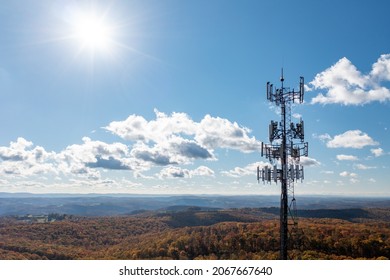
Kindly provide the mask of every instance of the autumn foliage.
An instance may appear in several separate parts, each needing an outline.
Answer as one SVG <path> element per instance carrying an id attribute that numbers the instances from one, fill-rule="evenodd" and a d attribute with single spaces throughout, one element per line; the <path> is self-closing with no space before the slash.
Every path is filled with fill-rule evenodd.
<path id="1" fill-rule="evenodd" d="M 12 217 L 0 218 L 0 259 L 277 259 L 279 254 L 279 222 L 277 218 L 259 210 L 249 209 L 240 209 L 220 211 L 201 211 L 194 208 L 183 211 L 169 213 L 163 212 L 149 212 L 133 216 L 111 217 L 96 217 L 92 218 L 67 216 L 54 222 L 38 223 L 27 223 Z M 387 219 L 390 209 L 372 209 L 371 213 L 378 213 L 378 219 L 358 219 L 352 220 L 329 218 L 301 218 L 292 243 L 290 244 L 289 257 L 293 259 L 390 259 L 390 223 Z"/>

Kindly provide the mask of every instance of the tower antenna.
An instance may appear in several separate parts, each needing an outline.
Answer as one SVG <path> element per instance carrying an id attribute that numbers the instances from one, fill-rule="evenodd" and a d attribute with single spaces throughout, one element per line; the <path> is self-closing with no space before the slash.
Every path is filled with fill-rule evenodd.
<path id="1" fill-rule="evenodd" d="M 266 92 L 268 100 L 274 103 L 281 108 L 281 122 L 271 121 L 269 128 L 269 144 L 262 143 L 261 155 L 266 157 L 270 161 L 272 168 L 268 166 L 261 169 L 257 167 L 257 175 L 258 181 L 262 180 L 265 183 L 276 182 L 281 181 L 280 216 L 280 259 L 285 260 L 288 258 L 288 240 L 289 232 L 288 228 L 289 224 L 288 219 L 290 215 L 291 221 L 290 225 L 296 228 L 297 224 L 296 202 L 294 188 L 294 183 L 304 179 L 304 172 L 303 167 L 300 163 L 300 156 L 308 156 L 308 143 L 304 141 L 304 124 L 302 120 L 298 123 L 291 122 L 291 103 L 303 103 L 304 89 L 304 78 L 300 77 L 299 91 L 292 90 L 284 87 L 284 76 L 282 67 L 281 74 L 281 88 L 274 90 L 273 84 L 267 82 Z"/>
<path id="2" fill-rule="evenodd" d="M 284 81 L 283 68 L 281 68 L 281 76 L 280 80 L 283 84 Z"/>

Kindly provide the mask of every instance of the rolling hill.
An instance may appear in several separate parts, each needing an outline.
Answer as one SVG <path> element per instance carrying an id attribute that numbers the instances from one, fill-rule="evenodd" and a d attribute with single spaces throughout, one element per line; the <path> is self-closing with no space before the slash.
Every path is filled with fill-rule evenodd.
<path id="1" fill-rule="evenodd" d="M 277 259 L 279 252 L 279 231 L 278 208 L 261 208 L 217 209 L 181 206 L 164 208 L 157 210 L 140 211 L 132 215 L 91 217 L 62 214 L 50 214 L 47 220 L 32 215 L 22 216 L 9 216 L 0 218 L 0 259 Z M 356 209 L 322 210 L 303 210 L 300 214 L 299 225 L 290 244 L 289 257 L 293 259 L 390 259 L 390 208 L 354 208 Z"/>

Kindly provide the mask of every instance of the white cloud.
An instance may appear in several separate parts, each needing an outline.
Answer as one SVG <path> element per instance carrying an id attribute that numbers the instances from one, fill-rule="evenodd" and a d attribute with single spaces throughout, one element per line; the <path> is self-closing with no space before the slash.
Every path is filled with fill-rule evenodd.
<path id="1" fill-rule="evenodd" d="M 23 138 L 19 138 L 7 147 L 0 147 L 0 173 L 8 175 L 28 176 L 46 173 L 51 173 L 55 179 L 64 176 L 74 176 L 78 178 L 87 178 L 100 181 L 102 170 L 126 170 L 131 171 L 135 177 L 150 178 L 141 174 L 154 167 L 159 166 L 166 167 L 161 172 L 160 177 L 173 177 L 214 176 L 214 171 L 205 166 L 201 166 L 194 170 L 183 169 L 178 166 L 172 167 L 171 165 L 193 164 L 195 160 L 217 160 L 213 150 L 220 148 L 234 149 L 244 153 L 257 151 L 262 144 L 250 135 L 250 130 L 226 119 L 207 115 L 199 122 L 195 122 L 183 113 L 174 113 L 169 116 L 156 110 L 156 119 L 148 121 L 141 116 L 131 115 L 124 121 L 110 123 L 105 129 L 127 140 L 133 141 L 130 146 L 118 142 L 114 143 L 107 143 L 84 137 L 81 144 L 73 144 L 58 152 L 46 152 L 44 148 L 35 145 L 31 142 Z"/>
<path id="2" fill-rule="evenodd" d="M 169 154 L 167 148 L 160 145 L 156 145 L 151 147 L 141 142 L 137 142 L 139 143 L 134 144 L 131 152 L 131 156 L 139 161 L 141 165 L 146 167 L 150 167 L 154 165 L 157 166 L 165 166 L 171 164 L 177 164 L 178 162 L 173 160 L 173 159 Z"/>
<path id="3" fill-rule="evenodd" d="M 82 175 L 94 178 L 100 178 L 99 172 L 94 169 L 98 168 L 116 170 L 132 170 L 132 166 L 135 165 L 133 159 L 129 157 L 129 151 L 127 146 L 121 143 L 108 144 L 100 141 L 93 141 L 87 137 L 83 137 L 83 144 L 74 144 L 67 147 L 67 148 L 56 155 L 56 159 L 58 163 L 58 168 L 62 173 L 67 174 L 69 173 L 74 174 Z"/>
<path id="4" fill-rule="evenodd" d="M 377 101 L 382 102 L 390 100 L 390 90 L 387 88 L 381 85 L 381 82 L 390 80 L 390 76 L 389 72 L 390 66 L 390 54 L 384 54 L 373 64 L 371 73 L 364 75 L 345 57 L 341 59 L 335 64 L 329 68 L 315 76 L 314 80 L 309 83 L 308 90 L 324 90 L 326 93 L 320 93 L 312 99 L 311 103 L 313 104 L 317 103 L 324 104 L 337 103 L 347 105 L 359 105 Z"/>
<path id="5" fill-rule="evenodd" d="M 354 161 L 358 160 L 358 157 L 351 155 L 347 155 L 341 154 L 336 156 L 338 160 L 343 161 Z"/>
<path id="6" fill-rule="evenodd" d="M 233 149 L 238 150 L 245 153 L 250 152 L 259 151 L 261 147 L 261 142 L 256 140 L 255 137 L 248 137 L 251 130 L 245 127 L 241 127 L 235 122 L 230 122 L 229 120 L 218 117 L 211 117 L 210 115 L 206 115 L 201 121 L 196 132 L 195 139 L 197 141 L 206 147 L 211 149 L 222 148 Z"/>
<path id="7" fill-rule="evenodd" d="M 376 149 L 372 149 L 370 150 L 372 154 L 376 157 L 382 156 L 384 154 L 384 150 L 381 148 L 374 148 Z"/>
<path id="8" fill-rule="evenodd" d="M 187 114 L 183 113 L 173 113 L 169 116 L 155 109 L 156 120 L 147 121 L 143 116 L 131 115 L 124 121 L 114 121 L 104 128 L 126 140 L 137 141 L 142 141 L 146 143 L 150 142 L 159 143 L 167 141 L 174 135 L 195 135 L 198 124 L 191 120 Z"/>
<path id="9" fill-rule="evenodd" d="M 181 141 L 182 146 L 178 147 L 183 154 L 194 153 L 190 158 L 197 158 L 199 152 L 203 153 L 203 157 L 212 158 L 213 150 L 219 148 L 234 149 L 245 153 L 257 151 L 261 148 L 261 142 L 249 136 L 250 129 L 241 126 L 234 122 L 218 117 L 214 117 L 207 115 L 199 122 L 194 122 L 186 113 L 173 113 L 169 116 L 156 110 L 155 109 L 156 119 L 147 122 L 143 117 L 134 115 L 129 116 L 126 120 L 112 122 L 104 128 L 126 140 L 137 141 L 147 144 L 151 142 L 158 146 L 176 145 Z"/>
<path id="10" fill-rule="evenodd" d="M 256 173 L 256 169 L 249 171 L 248 169 L 241 167 L 235 167 L 234 169 L 227 171 L 223 171 L 220 173 L 227 176 L 236 178 L 245 176 L 250 175 L 254 175 L 254 177 Z"/>
<path id="11" fill-rule="evenodd" d="M 271 167 L 271 164 L 267 162 L 262 162 L 264 161 L 260 162 L 257 162 L 249 164 L 244 167 L 236 167 L 228 171 L 222 171 L 221 174 L 222 174 L 229 177 L 237 178 L 245 176 L 256 176 L 257 172 L 257 167 L 259 167 L 261 169 L 265 167 L 266 166 Z"/>
<path id="12" fill-rule="evenodd" d="M 215 173 L 213 170 L 208 167 L 204 166 L 199 166 L 199 167 L 194 170 L 193 169 L 192 175 L 195 176 L 209 176 L 213 177 Z"/>
<path id="13" fill-rule="evenodd" d="M 354 184 L 359 182 L 361 181 L 355 178 L 351 178 L 349 181 Z"/>
<path id="14" fill-rule="evenodd" d="M 158 175 L 158 176 L 160 179 L 171 178 L 190 178 L 190 171 L 187 169 L 183 169 L 179 167 L 175 166 L 170 166 L 163 168 Z"/>
<path id="15" fill-rule="evenodd" d="M 332 148 L 355 148 L 360 149 L 366 146 L 369 146 L 378 145 L 379 143 L 373 140 L 371 137 L 359 130 L 350 130 L 343 133 L 344 134 L 337 135 L 332 139 L 327 142 L 327 147 Z"/>
<path id="16" fill-rule="evenodd" d="M 138 161 L 140 165 L 152 167 L 153 165 L 164 166 L 172 164 L 188 164 L 197 159 L 210 160 L 215 160 L 215 156 L 212 152 L 201 146 L 194 141 L 185 139 L 178 137 L 174 137 L 169 141 L 160 143 L 150 146 L 140 141 L 134 144 L 130 153 L 132 157 Z"/>
<path id="17" fill-rule="evenodd" d="M 360 170 L 365 170 L 374 169 L 377 167 L 371 166 L 367 166 L 363 164 L 355 164 L 354 167 Z"/>
<path id="18" fill-rule="evenodd" d="M 314 139 L 318 139 L 323 142 L 326 142 L 332 139 L 330 135 L 327 133 L 320 135 L 319 135 L 315 133 L 311 135 Z"/>
<path id="19" fill-rule="evenodd" d="M 176 166 L 168 166 L 164 168 L 159 172 L 158 176 L 160 179 L 173 178 L 191 178 L 194 176 L 204 176 L 202 177 L 209 176 L 214 176 L 214 171 L 211 169 L 205 166 L 200 166 L 194 170 L 183 169 L 183 168 Z"/>
<path id="20" fill-rule="evenodd" d="M 321 164 L 320 162 L 313 158 L 308 157 L 304 157 L 304 156 L 300 158 L 300 164 L 303 166 L 316 166 Z"/>
<path id="21" fill-rule="evenodd" d="M 0 147 L 0 173 L 8 175 L 30 176 L 40 174 L 52 173 L 54 175 L 72 175 L 86 177 L 93 179 L 100 179 L 100 173 L 97 168 L 116 170 L 131 170 L 134 164 L 134 160 L 130 158 L 128 148 L 126 145 L 119 143 L 108 144 L 100 141 L 93 141 L 87 137 L 83 137 L 83 144 L 77 144 L 71 145 L 59 153 L 45 151 L 45 149 L 39 146 L 34 147 L 33 143 L 22 138 L 18 138 L 16 142 L 11 142 L 9 147 Z"/>
<path id="22" fill-rule="evenodd" d="M 344 171 L 339 174 L 339 175 L 343 177 L 345 177 L 349 176 L 349 173 L 346 171 Z"/>
<path id="23" fill-rule="evenodd" d="M 297 119 L 301 119 L 302 117 L 302 115 L 298 113 L 294 113 L 292 116 Z"/>
<path id="24" fill-rule="evenodd" d="M 385 80 L 389 81 L 390 79 L 390 54 L 383 54 L 385 55 L 381 55 L 377 62 L 373 64 L 372 70 L 370 74 L 371 77 L 374 77 L 378 79 L 379 80 Z"/>
<path id="25" fill-rule="evenodd" d="M 10 147 L 0 147 L 0 159 L 4 161 L 14 161 L 12 162 L 24 161 L 29 163 L 33 165 L 35 163 L 41 163 L 50 158 L 51 158 L 54 153 L 46 152 L 44 148 L 40 146 L 35 146 L 33 149 L 33 143 L 21 137 L 19 137 L 16 142 L 10 142 Z"/>
<path id="26" fill-rule="evenodd" d="M 51 172 L 55 172 L 53 161 L 55 153 L 51 152 L 47 152 L 43 147 L 37 146 L 34 147 L 33 143 L 21 137 L 20 137 L 14 142 L 10 142 L 9 147 L 0 147 L 0 173 L 7 175 L 13 175 L 28 176 L 47 173 Z"/>
<path id="27" fill-rule="evenodd" d="M 135 141 L 130 152 L 131 157 L 137 162 L 138 166 L 148 169 L 154 166 L 166 166 L 174 164 L 189 164 L 198 159 L 207 160 L 216 160 L 214 150 L 219 148 L 234 149 L 245 153 L 258 151 L 261 146 L 261 142 L 250 136 L 250 130 L 226 119 L 207 115 L 199 122 L 195 122 L 186 113 L 173 113 L 170 115 L 155 110 L 155 119 L 148 121 L 141 116 L 133 115 L 129 116 L 126 120 L 111 122 L 105 129 L 126 140 Z M 168 174 L 176 176 L 181 175 L 185 176 L 184 172 L 176 173 L 174 169 L 168 169 L 163 171 L 163 176 L 170 177 Z"/>
<path id="28" fill-rule="evenodd" d="M 339 175 L 343 177 L 347 177 L 356 178 L 357 176 L 357 174 L 356 173 L 352 173 L 351 171 L 351 173 L 346 171 L 344 171 L 339 174 Z"/>

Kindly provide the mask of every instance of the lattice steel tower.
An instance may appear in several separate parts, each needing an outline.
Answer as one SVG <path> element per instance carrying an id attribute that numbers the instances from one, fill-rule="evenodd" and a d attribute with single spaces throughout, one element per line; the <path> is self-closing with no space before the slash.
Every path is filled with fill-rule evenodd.
<path id="1" fill-rule="evenodd" d="M 281 88 L 274 90 L 273 84 L 267 83 L 266 91 L 268 100 L 281 108 L 281 122 L 271 121 L 269 128 L 269 144 L 262 143 L 261 155 L 266 157 L 272 165 L 261 168 L 257 167 L 257 179 L 268 183 L 281 181 L 280 220 L 280 259 L 285 260 L 288 258 L 287 250 L 288 248 L 288 237 L 297 225 L 296 203 L 294 191 L 294 182 L 304 179 L 304 172 L 303 167 L 300 163 L 300 156 L 308 156 L 308 143 L 304 141 L 304 124 L 302 118 L 299 123 L 291 123 L 291 103 L 302 103 L 304 95 L 304 78 L 300 76 L 299 91 L 284 87 L 284 77 L 282 68 L 281 83 Z"/>

